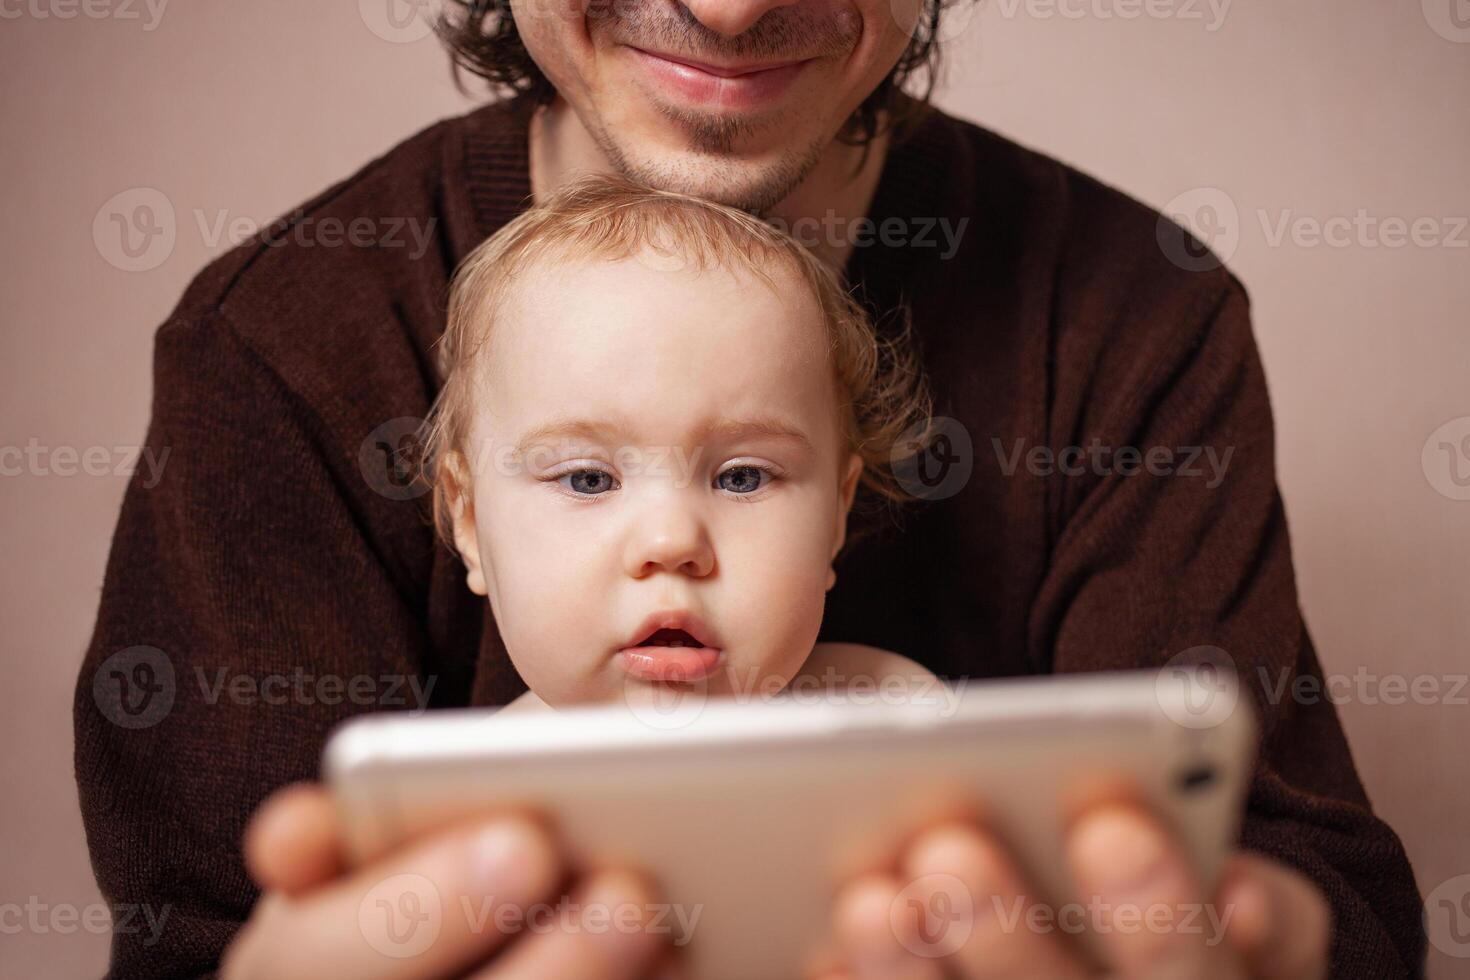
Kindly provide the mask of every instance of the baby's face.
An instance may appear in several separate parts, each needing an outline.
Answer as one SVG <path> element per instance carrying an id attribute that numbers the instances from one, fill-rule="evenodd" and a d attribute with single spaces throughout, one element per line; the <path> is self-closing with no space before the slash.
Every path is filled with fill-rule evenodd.
<path id="1" fill-rule="evenodd" d="M 544 262 L 514 286 L 479 365 L 469 447 L 473 508 L 456 524 L 456 542 L 467 563 L 471 588 L 488 596 L 512 661 L 530 688 L 551 705 L 613 700 L 666 683 L 696 683 L 713 695 L 789 682 L 812 650 L 861 463 L 843 442 L 820 307 L 797 275 L 778 269 L 779 296 L 752 273 L 671 268 L 657 256 L 643 260 L 563 264 Z"/>

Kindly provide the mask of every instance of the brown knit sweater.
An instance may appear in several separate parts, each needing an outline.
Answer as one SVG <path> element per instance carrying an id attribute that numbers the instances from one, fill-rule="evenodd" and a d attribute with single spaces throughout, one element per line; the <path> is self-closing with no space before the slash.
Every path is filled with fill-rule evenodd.
<path id="1" fill-rule="evenodd" d="M 529 203 L 526 115 L 501 104 L 431 126 L 202 271 L 157 335 L 149 448 L 168 455 L 158 485 L 129 486 L 112 549 L 94 634 L 76 691 L 76 768 L 90 851 L 104 895 L 169 917 L 156 941 L 147 929 L 120 931 L 113 940 L 113 975 L 152 978 L 210 974 L 257 895 L 239 857 L 248 815 L 273 788 L 315 775 L 324 737 L 357 711 L 506 703 L 523 691 L 487 610 L 424 520 L 424 498 L 400 486 L 382 452 L 424 416 L 436 389 L 431 346 L 443 328 L 447 279 L 460 258 Z M 962 120 L 935 111 L 889 153 L 870 217 L 903 218 L 906 237 L 928 220 L 967 221 L 956 255 L 891 235 L 856 249 L 847 277 L 877 316 L 907 300 L 941 414 L 962 424 L 973 448 L 968 479 L 943 484 L 894 527 L 866 538 L 840 560 L 822 639 L 866 642 L 903 653 L 950 677 L 977 677 L 1161 665 L 1181 650 L 1210 644 L 1226 651 L 1248 681 L 1321 673 L 1299 610 L 1283 508 L 1275 483 L 1271 411 L 1242 284 L 1222 269 L 1185 271 L 1159 245 L 1158 215 L 1112 189 Z M 1399 839 L 1372 813 L 1332 706 L 1265 697 L 1251 682 L 1265 734 L 1241 844 L 1303 869 L 1329 896 L 1334 977 L 1393 978 L 1420 974 L 1425 953 L 1416 886 Z M 322 232 L 367 217 L 377 244 L 330 244 Z M 1132 472 L 1123 449 L 1154 450 L 1156 472 Z"/>

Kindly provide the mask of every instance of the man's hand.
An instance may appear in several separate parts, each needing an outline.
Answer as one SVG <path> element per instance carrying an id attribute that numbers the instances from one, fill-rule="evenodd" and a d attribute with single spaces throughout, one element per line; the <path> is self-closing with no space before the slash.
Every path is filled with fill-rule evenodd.
<path id="1" fill-rule="evenodd" d="M 527 923 L 526 910 L 541 903 L 556 907 L 564 877 L 562 855 L 544 829 L 526 817 L 507 817 L 454 829 L 405 847 L 362 869 L 344 871 L 340 831 L 332 803 L 320 788 L 297 785 L 280 791 L 259 808 L 246 835 L 245 862 L 265 894 L 227 952 L 219 975 L 226 980 L 313 978 L 332 976 L 394 980 L 460 975 L 491 980 L 576 977 L 588 980 L 628 980 L 647 975 L 662 964 L 669 946 L 641 920 L 625 928 L 564 928 L 560 917 L 550 916 L 555 928 L 505 928 L 504 923 Z M 573 915 L 596 908 L 618 915 L 648 909 L 656 899 L 640 876 L 608 870 L 573 883 L 570 898 Z"/>
<path id="2" fill-rule="evenodd" d="M 1330 909 L 1322 893 L 1300 873 L 1262 857 L 1240 852 L 1230 857 L 1211 905 L 1198 888 L 1177 845 L 1150 816 L 1132 805 L 1112 803 L 1086 811 L 1071 826 L 1065 852 L 1079 889 L 1077 914 L 1058 917 L 1055 910 L 1039 908 L 1029 915 L 1034 895 L 1003 848 L 991 837 L 970 824 L 949 824 L 929 830 L 910 843 L 898 863 L 899 874 L 869 874 L 849 884 L 836 900 L 833 925 L 841 953 L 822 979 L 881 977 L 890 980 L 1029 978 L 1076 980 L 1094 975 L 1072 939 L 1080 919 L 1095 935 L 1108 975 L 1123 980 L 1317 980 L 1327 975 L 1330 931 Z"/>

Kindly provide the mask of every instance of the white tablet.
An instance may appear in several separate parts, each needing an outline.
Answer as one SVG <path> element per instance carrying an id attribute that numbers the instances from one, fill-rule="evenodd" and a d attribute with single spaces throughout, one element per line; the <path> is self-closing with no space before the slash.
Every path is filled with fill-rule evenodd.
<path id="1" fill-rule="evenodd" d="M 1234 844 L 1254 753 L 1254 716 L 1231 676 L 1206 669 L 1167 669 L 937 684 L 926 695 L 910 687 L 902 697 L 791 693 L 754 704 L 673 694 L 663 701 L 498 716 L 492 709 L 447 710 L 414 717 L 388 713 L 353 719 L 335 733 L 324 754 L 324 775 L 344 820 L 351 858 L 360 863 L 414 836 L 472 815 L 527 808 L 548 816 L 575 866 L 611 865 L 640 867 L 656 880 L 670 909 L 665 919 L 698 980 L 799 979 L 827 934 L 835 888 L 858 872 L 887 866 L 914 831 L 946 816 L 976 814 L 1008 845 L 1044 901 L 1056 908 L 1079 900 L 1060 854 L 1064 826 L 1084 804 L 1123 792 L 1150 806 L 1179 837 L 1203 885 L 1212 889 L 1223 859 Z"/>

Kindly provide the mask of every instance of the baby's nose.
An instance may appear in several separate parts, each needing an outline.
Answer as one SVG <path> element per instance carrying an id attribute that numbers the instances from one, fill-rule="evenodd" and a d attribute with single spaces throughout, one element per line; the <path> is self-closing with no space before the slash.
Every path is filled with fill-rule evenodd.
<path id="1" fill-rule="evenodd" d="M 713 571 L 715 562 L 714 551 L 705 526 L 693 515 L 671 507 L 649 517 L 632 532 L 628 543 L 625 564 L 628 574 L 635 578 L 642 578 L 661 571 L 704 578 Z"/>

